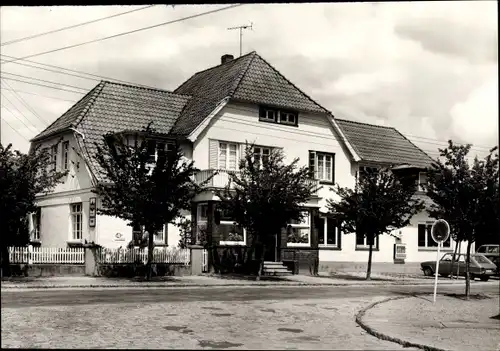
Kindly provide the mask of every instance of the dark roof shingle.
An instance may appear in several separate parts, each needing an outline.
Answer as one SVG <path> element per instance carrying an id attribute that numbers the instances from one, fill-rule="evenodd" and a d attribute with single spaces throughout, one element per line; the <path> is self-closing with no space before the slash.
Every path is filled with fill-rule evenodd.
<path id="1" fill-rule="evenodd" d="M 400 165 L 404 164 L 422 167 L 429 167 L 434 161 L 423 151 L 411 142 L 398 131 L 394 128 L 390 127 L 381 126 L 334 118 L 344 133 L 348 141 L 362 160 L 378 163 Z"/>

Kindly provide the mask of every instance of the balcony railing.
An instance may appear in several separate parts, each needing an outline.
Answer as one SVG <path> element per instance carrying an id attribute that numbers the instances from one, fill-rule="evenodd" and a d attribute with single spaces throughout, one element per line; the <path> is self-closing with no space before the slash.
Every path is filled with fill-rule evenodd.
<path id="1" fill-rule="evenodd" d="M 201 185 L 203 182 L 208 181 L 205 185 L 205 187 L 212 188 L 224 188 L 229 183 L 230 179 L 230 173 L 240 173 L 237 171 L 220 170 L 210 169 L 202 170 L 196 173 L 194 177 L 196 183 Z M 314 184 L 319 189 L 319 180 L 307 180 Z M 318 191 L 314 191 L 312 195 L 316 196 L 318 195 Z M 209 180 L 207 180 L 211 177 L 213 177 Z"/>

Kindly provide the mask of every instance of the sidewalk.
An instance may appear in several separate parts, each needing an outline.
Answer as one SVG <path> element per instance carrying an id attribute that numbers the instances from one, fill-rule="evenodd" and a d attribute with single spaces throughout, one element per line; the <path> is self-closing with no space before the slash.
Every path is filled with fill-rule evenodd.
<path id="1" fill-rule="evenodd" d="M 384 340 L 391 340 L 407 346 L 425 348 L 429 350 L 454 350 L 458 351 L 475 350 L 500 350 L 500 320 L 489 318 L 499 314 L 499 295 L 491 296 L 479 295 L 479 298 L 467 301 L 456 297 L 438 295 L 436 303 L 432 302 L 433 296 L 398 298 L 377 304 L 360 313 L 357 319 L 364 329 L 370 333 Z"/>
<path id="2" fill-rule="evenodd" d="M 224 287 L 259 286 L 362 286 L 385 285 L 433 285 L 433 279 L 415 279 L 381 278 L 376 276 L 370 281 L 364 280 L 362 276 L 348 275 L 341 278 L 323 275 L 317 277 L 301 275 L 294 275 L 283 277 L 263 277 L 260 281 L 256 281 L 251 278 L 238 277 L 232 276 L 205 275 L 201 276 L 181 276 L 153 278 L 153 281 L 140 281 L 136 279 L 124 278 L 84 277 L 25 277 L 2 280 L 1 289 L 47 288 L 119 288 L 132 287 L 136 288 L 143 287 L 169 287 L 173 288 L 186 287 Z"/>

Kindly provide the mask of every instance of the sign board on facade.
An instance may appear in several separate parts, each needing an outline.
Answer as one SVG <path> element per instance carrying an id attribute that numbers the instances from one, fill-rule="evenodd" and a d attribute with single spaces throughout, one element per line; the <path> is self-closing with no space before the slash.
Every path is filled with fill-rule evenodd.
<path id="1" fill-rule="evenodd" d="M 433 240 L 437 243 L 443 242 L 447 240 L 449 238 L 450 232 L 450 228 L 448 223 L 444 219 L 440 219 L 436 221 L 432 224 L 431 231 L 431 236 Z"/>
<path id="2" fill-rule="evenodd" d="M 94 197 L 89 199 L 89 227 L 95 227 L 96 223 L 96 198 Z"/>
<path id="3" fill-rule="evenodd" d="M 395 259 L 406 259 L 406 244 L 395 244 Z"/>

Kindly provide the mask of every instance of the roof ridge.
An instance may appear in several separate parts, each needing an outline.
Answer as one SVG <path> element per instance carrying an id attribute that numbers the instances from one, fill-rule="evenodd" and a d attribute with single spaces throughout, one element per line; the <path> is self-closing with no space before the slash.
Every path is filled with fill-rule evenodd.
<path id="1" fill-rule="evenodd" d="M 277 69 L 266 60 L 260 55 L 257 52 L 256 55 L 268 65 L 278 74 L 283 78 L 291 85 L 300 92 L 308 99 L 317 106 L 324 110 L 327 114 L 332 112 L 330 111 L 311 98 L 311 97 L 298 87 Z"/>
<path id="2" fill-rule="evenodd" d="M 253 55 L 252 56 L 244 70 L 242 70 L 242 71 L 237 79 L 234 83 L 233 82 L 234 86 L 230 91 L 229 96 L 234 96 L 234 95 L 238 89 L 243 78 L 245 76 L 254 60 L 255 60 L 256 55 L 257 57 L 258 55 L 255 50 L 244 56 L 251 55 Z"/>
<path id="3" fill-rule="evenodd" d="M 65 115 L 81 102 L 95 91 L 95 89 L 99 87 L 103 82 L 102 80 L 100 83 L 99 83 L 77 101 L 66 111 L 60 116 L 57 118 L 43 130 L 30 140 L 30 142 L 36 141 L 40 135 L 50 128 L 52 126 Z M 44 138 L 46 137 L 53 133 L 50 133 L 46 136 L 44 136 Z M 87 102 L 86 106 L 90 103 L 88 102 Z"/>
<path id="4" fill-rule="evenodd" d="M 335 120 L 340 121 L 352 123 L 365 125 L 382 128 L 389 129 L 393 129 L 397 131 L 396 127 L 377 125 L 378 124 L 373 124 L 351 120 L 345 119 L 335 118 Z M 398 132 L 399 134 L 399 131 Z"/>
<path id="5" fill-rule="evenodd" d="M 129 84 L 118 82 L 107 80 L 103 80 L 100 82 L 102 82 L 115 85 L 120 85 L 122 86 L 134 88 L 141 89 L 166 93 L 183 96 L 190 97 L 190 95 L 182 94 L 167 90 L 158 88 L 145 86 L 141 85 L 137 85 Z"/>
<path id="6" fill-rule="evenodd" d="M 237 58 L 223 63 L 217 64 L 219 65 L 213 66 L 208 68 L 197 72 L 192 75 L 187 79 L 178 87 L 174 90 L 174 93 L 180 89 L 189 81 L 196 76 L 200 74 L 214 69 L 230 63 L 233 63 L 253 53 L 257 53 L 255 51 L 251 51 L 253 52 L 248 53 Z"/>
<path id="7" fill-rule="evenodd" d="M 79 125 L 87 113 L 91 108 L 94 104 L 106 84 L 111 83 L 108 81 L 104 81 L 102 80 L 95 88 L 90 91 L 94 93 L 92 94 L 89 101 L 83 110 L 80 114 L 76 119 L 74 123 L 71 124 L 72 127 L 75 128 Z"/>

